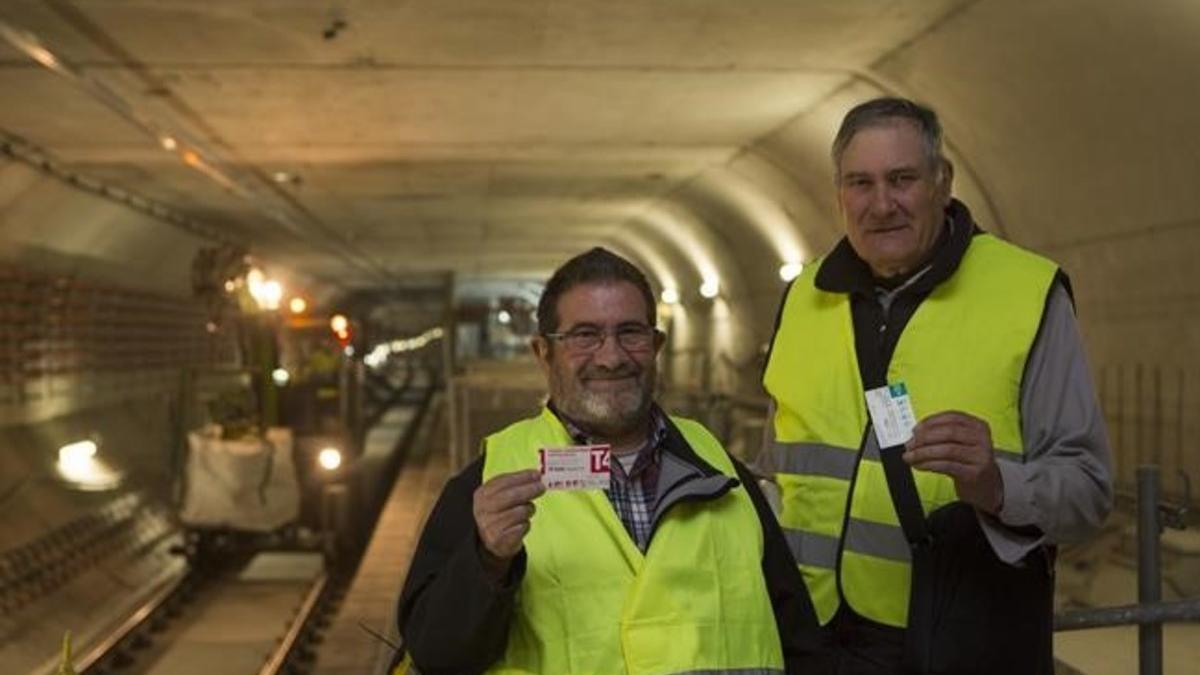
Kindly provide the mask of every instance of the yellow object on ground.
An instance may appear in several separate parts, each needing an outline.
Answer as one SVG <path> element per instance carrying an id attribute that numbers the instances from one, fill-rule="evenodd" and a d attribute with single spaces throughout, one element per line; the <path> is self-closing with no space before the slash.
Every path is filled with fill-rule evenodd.
<path id="1" fill-rule="evenodd" d="M 64 634 L 60 663 L 56 675 L 76 675 L 76 671 L 73 667 L 71 653 L 70 630 Z"/>

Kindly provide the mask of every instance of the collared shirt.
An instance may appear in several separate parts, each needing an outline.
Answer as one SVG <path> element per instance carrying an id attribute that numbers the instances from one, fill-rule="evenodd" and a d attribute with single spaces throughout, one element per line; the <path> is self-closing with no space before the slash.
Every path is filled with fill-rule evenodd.
<path id="1" fill-rule="evenodd" d="M 661 412 L 655 406 L 651 411 L 651 431 L 648 435 L 646 444 L 637 450 L 636 457 L 628 472 L 621 462 L 614 457 L 610 463 L 611 471 L 611 486 L 605 493 L 622 523 L 640 550 L 644 552 L 648 547 L 653 526 L 654 507 L 657 496 L 661 449 L 667 434 L 667 427 Z M 595 441 L 562 414 L 559 415 L 575 443 L 589 444 Z"/>

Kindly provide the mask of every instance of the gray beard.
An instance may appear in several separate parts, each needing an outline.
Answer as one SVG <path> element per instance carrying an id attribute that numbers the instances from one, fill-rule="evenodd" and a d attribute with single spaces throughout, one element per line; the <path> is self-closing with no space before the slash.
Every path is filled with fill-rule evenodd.
<path id="1" fill-rule="evenodd" d="M 556 387 L 557 391 L 553 392 L 554 401 L 573 422 L 585 427 L 587 431 L 609 436 L 625 433 L 642 423 L 650 406 L 650 386 L 614 396 L 607 396 L 593 393 L 580 386 L 573 396 L 563 396 L 562 387 Z"/>

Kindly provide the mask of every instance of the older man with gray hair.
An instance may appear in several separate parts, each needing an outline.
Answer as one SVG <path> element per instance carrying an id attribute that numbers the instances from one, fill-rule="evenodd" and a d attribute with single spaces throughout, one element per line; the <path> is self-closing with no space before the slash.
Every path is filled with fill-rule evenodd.
<path id="1" fill-rule="evenodd" d="M 1075 320 L 1068 279 L 1056 264 L 979 229 L 965 205 L 951 196 L 953 166 L 942 152 L 942 130 L 935 111 L 906 99 L 882 98 L 860 104 L 847 113 L 832 146 L 838 208 L 845 236 L 818 264 L 809 265 L 786 292 L 763 381 L 774 402 L 770 442 L 759 468 L 777 481 L 781 494 L 781 524 L 813 598 L 818 617 L 834 639 L 839 673 L 1050 673 L 1054 545 L 1087 537 L 1099 528 L 1111 507 L 1110 452 Z"/>

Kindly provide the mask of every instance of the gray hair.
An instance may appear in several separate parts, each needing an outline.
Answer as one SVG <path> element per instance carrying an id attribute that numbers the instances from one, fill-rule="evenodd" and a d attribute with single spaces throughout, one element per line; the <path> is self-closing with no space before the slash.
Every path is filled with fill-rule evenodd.
<path id="1" fill-rule="evenodd" d="M 865 129 L 893 125 L 899 120 L 905 120 L 915 125 L 921 135 L 927 160 L 931 168 L 940 169 L 946 165 L 946 159 L 943 153 L 943 131 L 937 115 L 931 108 L 907 99 L 895 97 L 881 97 L 858 104 L 846 114 L 832 144 L 831 153 L 835 172 L 840 173 L 840 163 L 846 148 L 857 133 Z"/>

